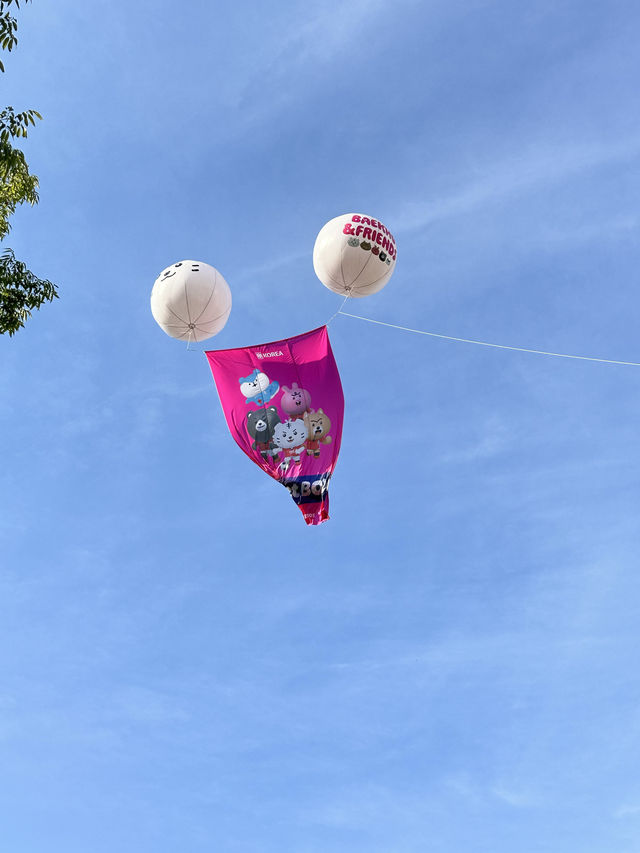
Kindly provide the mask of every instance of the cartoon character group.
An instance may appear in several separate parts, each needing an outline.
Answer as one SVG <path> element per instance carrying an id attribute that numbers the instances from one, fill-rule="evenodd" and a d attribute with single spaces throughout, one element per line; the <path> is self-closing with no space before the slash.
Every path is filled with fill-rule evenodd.
<path id="1" fill-rule="evenodd" d="M 267 375 L 255 369 L 250 376 L 239 380 L 241 393 L 246 397 L 246 403 L 258 405 L 259 409 L 248 412 L 246 423 L 247 430 L 252 440 L 252 448 L 266 461 L 272 460 L 284 474 L 292 463 L 300 463 L 304 453 L 317 459 L 322 445 L 331 443 L 331 421 L 322 408 L 311 409 L 311 394 L 294 382 L 290 388 L 283 385 L 280 406 L 284 415 L 283 421 L 275 405 L 266 406 L 280 390 L 279 382 L 270 382 Z"/>
<path id="2" fill-rule="evenodd" d="M 359 247 L 365 251 L 371 251 L 373 255 L 378 256 L 379 260 L 389 265 L 391 264 L 391 260 L 385 251 L 383 251 L 376 245 L 366 241 L 360 241 L 360 239 L 356 237 L 349 237 L 347 242 L 350 247 L 357 248 Z"/>

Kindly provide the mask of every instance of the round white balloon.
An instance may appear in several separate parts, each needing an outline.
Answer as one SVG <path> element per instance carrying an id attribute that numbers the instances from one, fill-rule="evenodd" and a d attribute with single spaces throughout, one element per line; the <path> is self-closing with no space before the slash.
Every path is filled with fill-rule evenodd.
<path id="1" fill-rule="evenodd" d="M 389 230 L 377 219 L 361 214 L 345 214 L 329 221 L 318 234 L 313 251 L 313 262 L 315 273 L 323 284 L 333 292 L 352 297 L 362 297 L 378 292 L 386 285 L 394 271 L 397 254 L 395 239 Z"/>
<path id="2" fill-rule="evenodd" d="M 156 279 L 151 294 L 151 309 L 154 319 L 166 333 L 172 337 L 188 341 L 202 341 L 220 332 L 226 323 L 230 313 L 232 301 L 230 289 L 223 276 L 212 266 L 203 262 L 185 260 L 167 267 Z"/>

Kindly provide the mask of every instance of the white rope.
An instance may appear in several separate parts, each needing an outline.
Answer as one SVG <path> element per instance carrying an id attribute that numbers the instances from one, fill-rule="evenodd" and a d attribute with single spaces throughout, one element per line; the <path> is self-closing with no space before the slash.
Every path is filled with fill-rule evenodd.
<path id="1" fill-rule="evenodd" d="M 346 303 L 350 295 L 351 288 L 349 287 L 346 294 L 344 299 L 337 311 L 333 314 L 326 324 L 327 327 L 339 313 L 343 313 L 342 309 Z"/>
<path id="2" fill-rule="evenodd" d="M 640 367 L 640 363 L 584 356 L 552 352 L 498 344 L 482 341 L 439 334 L 392 324 L 345 312 L 340 309 L 335 313 L 345 316 L 388 327 L 441 339 L 500 349 L 571 359 L 620 365 Z"/>

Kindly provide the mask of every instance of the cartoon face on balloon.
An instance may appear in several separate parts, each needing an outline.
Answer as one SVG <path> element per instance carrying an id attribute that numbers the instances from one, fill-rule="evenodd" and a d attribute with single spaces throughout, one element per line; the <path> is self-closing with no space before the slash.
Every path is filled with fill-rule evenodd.
<path id="1" fill-rule="evenodd" d="M 151 295 L 151 310 L 155 320 L 169 336 L 187 341 L 202 341 L 220 332 L 226 323 L 231 310 L 232 297 L 229 287 L 223 276 L 212 266 L 204 262 L 183 260 L 165 268 L 155 281 Z"/>
<path id="2" fill-rule="evenodd" d="M 183 262 L 179 262 L 169 267 L 162 272 L 156 281 L 164 282 L 180 272 L 186 272 L 182 269 L 185 264 L 191 264 L 191 272 L 200 272 L 200 262 L 193 262 L 185 261 Z"/>

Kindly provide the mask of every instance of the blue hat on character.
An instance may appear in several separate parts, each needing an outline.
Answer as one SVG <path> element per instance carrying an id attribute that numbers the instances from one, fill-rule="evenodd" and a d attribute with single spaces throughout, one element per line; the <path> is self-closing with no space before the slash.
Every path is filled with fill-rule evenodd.
<path id="1" fill-rule="evenodd" d="M 279 384 L 277 381 L 269 382 L 268 376 L 256 367 L 249 376 L 239 379 L 241 393 L 245 396 L 245 403 L 259 406 L 263 406 L 273 398 L 279 389 Z"/>
<path id="2" fill-rule="evenodd" d="M 238 379 L 240 384 L 247 383 L 255 381 L 260 371 L 256 367 L 251 374 L 247 377 Z"/>

